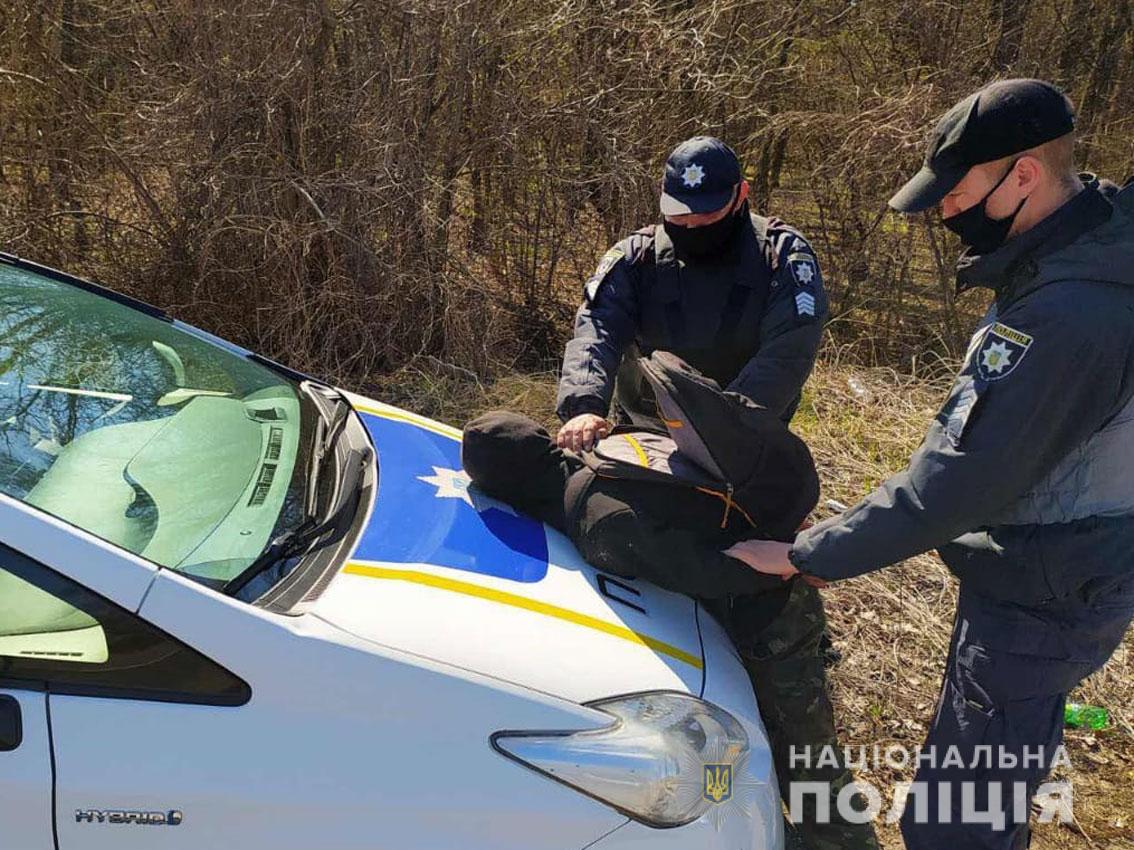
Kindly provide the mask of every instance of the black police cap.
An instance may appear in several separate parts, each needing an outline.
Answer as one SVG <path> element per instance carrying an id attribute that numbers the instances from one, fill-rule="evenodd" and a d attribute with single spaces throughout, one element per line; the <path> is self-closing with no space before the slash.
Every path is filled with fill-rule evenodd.
<path id="1" fill-rule="evenodd" d="M 940 120 L 930 138 L 924 165 L 921 170 L 890 199 L 889 204 L 894 209 L 909 213 L 925 210 L 941 201 L 961 180 L 971 167 L 1022 152 L 1070 133 L 1076 127 L 1073 106 L 1061 91 L 1049 83 L 1034 79 L 1010 79 L 990 84 L 956 104 Z"/>
<path id="2" fill-rule="evenodd" d="M 734 151 L 722 141 L 713 137 L 699 136 L 684 141 L 671 152 L 666 163 L 661 200 L 661 212 L 665 215 L 699 214 L 719 210 L 728 204 L 741 177 L 739 161 Z"/>

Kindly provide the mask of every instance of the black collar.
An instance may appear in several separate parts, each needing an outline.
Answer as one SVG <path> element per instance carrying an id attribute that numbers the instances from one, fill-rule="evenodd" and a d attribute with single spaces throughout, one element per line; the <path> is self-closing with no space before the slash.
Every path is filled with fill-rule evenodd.
<path id="1" fill-rule="evenodd" d="M 1083 174 L 1084 189 L 1030 229 L 1010 239 L 990 254 L 976 255 L 967 250 L 957 262 L 957 293 L 976 287 L 986 287 L 994 290 L 999 301 L 1023 294 L 1019 289 L 1037 274 L 1039 259 L 1067 246 L 1084 234 L 1108 220 L 1113 212 L 1113 207 L 1100 189 L 1099 181 L 1093 175 Z"/>

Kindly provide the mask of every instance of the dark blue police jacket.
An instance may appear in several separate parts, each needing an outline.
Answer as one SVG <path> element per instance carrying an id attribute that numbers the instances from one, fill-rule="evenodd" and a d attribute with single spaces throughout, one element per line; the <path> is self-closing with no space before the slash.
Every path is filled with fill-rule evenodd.
<path id="1" fill-rule="evenodd" d="M 778 220 L 751 215 L 752 227 L 738 228 L 738 236 L 722 255 L 703 259 L 682 257 L 661 226 L 643 228 L 609 250 L 584 288 L 584 302 L 577 313 L 574 338 L 567 344 L 559 387 L 557 411 L 563 421 L 585 412 L 607 416 L 617 383 L 617 400 L 626 417 L 640 424 L 651 424 L 657 414 L 652 398 L 636 368 L 637 357 L 660 349 L 672 352 L 728 390 L 737 392 L 789 420 L 815 359 L 828 306 L 815 252 L 799 233 Z"/>

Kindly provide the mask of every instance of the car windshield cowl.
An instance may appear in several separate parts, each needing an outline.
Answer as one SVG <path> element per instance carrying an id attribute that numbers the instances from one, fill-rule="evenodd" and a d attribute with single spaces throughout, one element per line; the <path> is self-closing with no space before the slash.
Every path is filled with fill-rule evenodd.
<path id="1" fill-rule="evenodd" d="M 287 574 L 288 561 L 297 561 L 316 551 L 341 540 L 351 525 L 364 485 L 366 471 L 374 456 L 370 446 L 345 438 L 347 424 L 352 421 L 353 409 L 345 397 L 336 389 L 306 381 L 300 388 L 319 411 L 319 425 L 315 429 L 308 468 L 307 513 L 299 523 L 276 536 L 248 567 L 222 587 L 226 594 L 247 596 L 245 589 L 254 581 L 271 571 L 276 571 L 272 583 Z M 329 399 L 335 404 L 329 409 L 324 407 Z"/>

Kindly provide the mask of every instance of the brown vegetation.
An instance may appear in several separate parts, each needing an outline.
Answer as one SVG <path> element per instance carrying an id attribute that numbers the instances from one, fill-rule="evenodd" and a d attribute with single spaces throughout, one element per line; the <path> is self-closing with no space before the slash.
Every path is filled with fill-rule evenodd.
<path id="1" fill-rule="evenodd" d="M 858 356 L 907 368 L 912 358 L 959 351 L 967 323 L 951 301 L 951 250 L 932 217 L 905 221 L 886 214 L 883 201 L 917 162 L 928 122 L 959 96 L 996 75 L 1043 75 L 1062 83 L 1081 104 L 1084 163 L 1116 179 L 1131 168 L 1134 72 L 1130 0 L 987 0 L 960 4 L 928 0 L 774 3 L 767 0 L 463 0 L 459 2 L 349 0 L 4 0 L 0 23 L 0 246 L 93 276 L 283 360 L 356 386 L 420 357 L 435 357 L 486 376 L 503 368 L 553 368 L 580 284 L 604 246 L 656 216 L 656 184 L 665 153 L 679 139 L 705 130 L 729 139 L 747 163 L 756 205 L 801 226 L 819 249 L 834 298 L 836 340 L 856 343 Z"/>
<path id="2" fill-rule="evenodd" d="M 826 362 L 813 378 L 796 424 L 816 448 L 827 496 L 851 502 L 905 462 L 941 394 L 935 383 L 963 348 L 980 295 L 953 302 L 951 259 L 955 250 L 932 215 L 906 220 L 885 213 L 885 198 L 917 164 L 928 123 L 954 100 L 995 76 L 1042 76 L 1063 84 L 1082 109 L 1080 161 L 1112 179 L 1134 172 L 1134 7 L 1129 0 L 799 0 L 557 0 L 0 0 L 0 249 L 86 274 L 289 364 L 454 422 L 485 406 L 515 406 L 550 419 L 555 368 L 582 282 L 609 242 L 656 217 L 656 185 L 666 151 L 683 137 L 708 131 L 730 140 L 746 163 L 756 206 L 800 226 L 820 252 L 834 306 Z M 932 709 L 952 607 L 953 583 L 935 557 L 928 557 L 828 591 L 834 628 L 845 657 L 835 674 L 837 697 L 850 742 L 917 741 Z M 1130 847 L 1134 806 L 1134 659 L 1130 642 L 1085 688 L 1085 698 L 1111 707 L 1118 721 L 1110 733 L 1072 736 L 1081 830 L 1045 828 L 1034 847 Z"/>

